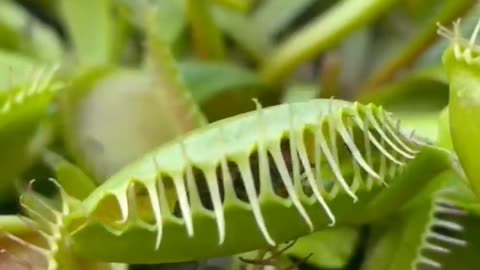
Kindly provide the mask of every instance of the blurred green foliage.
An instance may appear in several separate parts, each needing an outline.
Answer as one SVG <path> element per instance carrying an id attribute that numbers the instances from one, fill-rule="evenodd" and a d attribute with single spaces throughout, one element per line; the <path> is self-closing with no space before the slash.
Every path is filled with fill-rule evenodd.
<path id="1" fill-rule="evenodd" d="M 449 43 L 436 35 L 437 21 L 447 26 L 457 17 L 464 17 L 463 31 L 469 33 L 480 13 L 473 0 L 256 0 L 38 0 L 0 0 L 0 208 L 3 214 L 18 213 L 17 197 L 33 178 L 46 187 L 48 177 L 56 177 L 66 190 L 81 198 L 112 174 L 150 150 L 204 124 L 255 109 L 252 98 L 258 98 L 264 106 L 322 97 L 373 102 L 393 111 L 412 129 L 442 146 L 450 148 L 446 111 L 439 122 L 440 113 L 448 104 L 448 81 L 441 66 L 441 54 Z M 431 191 L 389 220 L 363 228 L 334 228 L 303 238 L 277 261 L 286 268 L 313 252 L 312 257 L 296 268 L 315 269 L 407 270 L 418 257 L 416 248 L 423 244 L 422 237 L 429 232 L 434 196 Z M 454 189 L 452 201 L 462 204 L 470 215 L 458 221 L 466 226 L 464 236 L 469 243 L 467 248 L 454 247 L 448 256 L 436 259 L 448 270 L 477 270 L 476 254 L 480 246 L 479 223 L 473 198 L 457 174 L 446 174 L 432 190 L 448 187 Z M 49 88 L 34 75 L 56 64 L 61 66 L 52 82 L 66 82 L 56 94 L 32 96 L 32 101 L 2 114 L 4 103 L 22 88 Z M 200 261 L 196 267 L 207 269 L 262 269 L 261 265 L 246 265 L 234 257 L 218 265 Z M 186 265 L 134 266 L 102 266 L 93 269 L 181 269 Z M 20 226 L 11 219 L 0 219 L 0 229 L 13 232 Z M 0 269 L 13 269 L 8 257 L 0 256 Z M 0 252 L 7 245 L 0 240 Z"/>

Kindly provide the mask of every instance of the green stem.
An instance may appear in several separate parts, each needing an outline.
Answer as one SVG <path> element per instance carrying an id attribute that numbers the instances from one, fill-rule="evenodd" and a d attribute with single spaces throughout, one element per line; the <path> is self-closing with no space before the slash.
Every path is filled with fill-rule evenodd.
<path id="1" fill-rule="evenodd" d="M 151 62 L 155 78 L 155 87 L 159 88 L 157 91 L 166 111 L 165 115 L 169 115 L 172 122 L 176 127 L 178 134 L 182 134 L 188 131 L 205 125 L 208 121 L 201 111 L 191 96 L 191 91 L 186 86 L 182 78 L 175 59 L 169 47 L 157 38 L 151 28 L 148 31 L 148 36 L 147 40 L 148 46 L 148 58 Z"/>
<path id="2" fill-rule="evenodd" d="M 377 86 L 393 78 L 398 71 L 402 68 L 413 62 L 425 49 L 429 48 L 430 43 L 437 38 L 436 29 L 437 31 L 436 22 L 444 23 L 448 22 L 467 11 L 475 3 L 469 0 L 459 0 L 457 1 L 446 1 L 444 2 L 440 11 L 427 22 L 421 25 L 424 26 L 417 31 L 415 35 L 396 53 L 392 57 L 367 79 L 361 89 L 364 89 L 362 95 L 368 94 L 370 92 L 377 92 L 374 90 L 378 90 Z"/>
<path id="3" fill-rule="evenodd" d="M 355 30 L 369 23 L 380 15 L 398 0 L 344 0 L 335 6 L 325 14 L 317 18 L 311 23 L 293 35 L 276 49 L 264 64 L 261 73 L 264 80 L 271 84 L 277 84 L 285 78 L 297 68 L 301 64 L 319 55 L 319 54 L 332 47 Z"/>
<path id="4" fill-rule="evenodd" d="M 188 0 L 188 11 L 191 22 L 191 26 L 197 54 L 203 58 L 210 59 L 223 59 L 225 54 L 224 44 L 221 32 L 215 24 L 213 20 L 212 15 L 209 9 L 209 3 L 205 0 Z"/>

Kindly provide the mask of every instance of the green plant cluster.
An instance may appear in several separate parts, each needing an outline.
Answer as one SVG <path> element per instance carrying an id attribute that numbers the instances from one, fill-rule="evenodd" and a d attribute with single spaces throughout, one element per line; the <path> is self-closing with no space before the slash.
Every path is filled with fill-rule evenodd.
<path id="1" fill-rule="evenodd" d="M 477 37 L 480 32 L 480 10 L 473 0 L 150 0 L 0 0 L 0 270 L 101 270 L 156 269 L 287 270 L 420 270 L 424 269 L 477 270 L 480 247 L 480 172 L 477 165 L 480 130 L 480 47 Z"/>

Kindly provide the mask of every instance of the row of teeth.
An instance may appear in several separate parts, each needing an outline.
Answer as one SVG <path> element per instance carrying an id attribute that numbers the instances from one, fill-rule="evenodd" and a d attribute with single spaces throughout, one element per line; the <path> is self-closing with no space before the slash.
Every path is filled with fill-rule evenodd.
<path id="1" fill-rule="evenodd" d="M 58 270 L 58 265 L 55 256 L 59 250 L 59 244 L 62 240 L 64 236 L 62 232 L 63 224 L 63 220 L 62 216 L 68 215 L 70 212 L 67 202 L 66 194 L 59 184 L 55 180 L 50 179 L 59 189 L 62 199 L 62 210 L 60 211 L 53 208 L 41 199 L 34 195 L 30 187 L 27 193 L 33 200 L 35 207 L 41 207 L 49 213 L 48 215 L 43 215 L 24 202 L 24 195 L 21 196 L 20 201 L 22 207 L 32 219 L 28 219 L 20 215 L 18 216 L 30 229 L 38 234 L 44 241 L 44 243 L 41 247 L 28 242 L 19 237 L 12 234 L 0 231 L 0 236 L 7 239 L 16 244 L 32 251 L 40 255 L 44 258 L 47 265 L 47 270 Z M 5 249 L 0 249 L 0 254 L 4 254 L 8 259 L 12 260 L 19 265 L 28 269 L 33 270 L 38 269 L 38 267 L 33 265 L 25 259 L 12 253 Z M 31 181 L 30 186 L 35 182 Z"/>
<path id="2" fill-rule="evenodd" d="M 330 225 L 335 225 L 335 216 L 322 195 L 322 185 L 317 184 L 323 182 L 314 176 L 320 164 L 315 164 L 315 168 L 311 168 L 303 141 L 294 130 L 292 122 L 290 137 L 292 153 L 299 153 L 292 155 L 294 177 L 290 176 L 284 161 L 278 143 L 277 147 L 263 145 L 261 128 L 258 143 L 259 163 L 264 165 L 265 171 L 259 173 L 266 178 L 260 180 L 261 187 L 268 189 L 271 184 L 271 176 L 268 168 L 267 151 L 271 152 L 289 197 L 309 228 L 313 231 L 313 225 L 310 218 L 299 199 L 300 194 L 295 188 L 300 176 L 300 163 L 306 169 L 305 173 L 306 179 L 312 190 L 314 197 L 331 221 Z M 353 113 L 354 120 L 364 133 L 368 147 L 372 143 L 382 154 L 383 164 L 386 165 L 386 158 L 399 166 L 404 164 L 404 160 L 412 159 L 418 151 L 410 148 L 399 136 L 398 125 L 386 124 L 382 128 L 373 115 L 373 107 L 367 107 L 367 120 L 361 120 L 358 114 Z M 192 201 L 198 202 L 198 191 L 192 171 L 193 166 L 189 159 L 185 146 L 181 143 L 187 166 L 186 178 L 181 172 L 171 176 L 176 192 L 181 212 L 187 232 L 190 237 L 194 236 L 192 209 L 202 203 L 192 203 Z M 156 224 L 153 228 L 157 230 L 156 249 L 160 247 L 163 225 L 162 218 L 172 213 L 165 206 L 165 190 L 162 179 L 152 179 L 141 183 L 148 192 Z M 267 243 L 273 246 L 277 245 L 268 232 L 261 209 L 249 164 L 247 159 L 239 166 L 249 203 L 258 227 Z M 385 184 L 383 177 L 387 175 L 387 166 L 383 166 L 378 174 L 369 166 L 369 162 L 363 158 L 352 137 L 352 131 L 343 124 L 337 124 L 332 130 L 336 136 L 340 135 L 353 155 L 352 160 L 358 173 L 361 167 L 367 172 L 372 183 L 375 178 L 379 184 Z M 321 131 L 316 135 L 316 151 L 327 159 L 329 164 L 337 179 L 337 192 L 342 188 L 354 201 L 358 200 L 354 190 L 360 185 L 358 177 L 352 187 L 346 182 L 338 165 L 338 154 L 334 146 L 329 147 Z M 219 237 L 219 244 L 222 244 L 225 238 L 225 223 L 222 203 L 220 197 L 215 170 L 204 171 L 212 201 Z M 118 202 L 122 218 L 119 224 L 124 224 L 131 220 L 136 210 L 134 202 L 131 198 L 136 191 L 131 191 L 132 182 L 128 182 L 126 186 L 111 192 Z M 225 156 L 221 162 L 222 174 L 225 190 L 225 200 L 229 198 L 228 186 L 231 186 L 231 176 L 227 166 L 227 159 Z M 262 110 L 258 108 L 259 129 L 263 126 Z M 391 154 L 384 148 L 385 144 L 389 145 L 400 159 Z M 371 132 L 371 128 L 375 129 L 381 138 L 379 142 Z M 394 174 L 395 170 L 390 170 L 388 174 Z M 157 165 L 158 175 L 162 175 Z M 389 115 L 384 114 L 386 122 Z M 329 114 L 331 120 L 333 114 Z M 222 141 L 221 135 L 218 141 Z"/>
<path id="3" fill-rule="evenodd" d="M 59 214 L 44 202 L 37 198 L 36 201 L 49 209 L 49 210 L 56 219 L 55 221 L 49 221 L 43 216 L 35 210 L 22 203 L 23 208 L 27 211 L 36 219 L 43 219 L 46 225 L 51 231 L 46 233 L 39 229 L 35 222 L 20 216 L 26 225 L 39 234 L 46 241 L 48 248 L 37 246 L 26 241 L 10 233 L 0 232 L 0 236 L 9 240 L 21 246 L 39 254 L 47 260 L 47 270 L 57 270 L 57 264 L 53 257 L 59 248 L 57 242 L 61 239 L 61 235 L 58 222 L 62 222 L 61 218 L 57 216 Z M 16 105 L 22 104 L 26 99 L 47 91 L 55 92 L 61 87 L 58 85 L 52 85 L 52 80 L 59 67 L 58 65 L 48 69 L 41 69 L 36 71 L 31 82 L 27 87 L 9 96 L 0 109 L 0 114 L 6 114 Z M 0 255 L 5 256 L 10 261 L 24 268 L 33 270 L 38 268 L 24 258 L 12 253 L 5 249 L 0 249 Z"/>
<path id="4" fill-rule="evenodd" d="M 452 221 L 435 218 L 430 227 L 429 231 L 424 239 L 425 243 L 422 247 L 422 251 L 431 251 L 438 254 L 448 254 L 452 251 L 447 246 L 465 247 L 468 244 L 465 240 L 454 237 L 441 234 L 433 231 L 434 228 L 446 230 L 455 233 L 461 233 L 464 229 L 462 225 Z M 451 217 L 454 216 L 465 216 L 466 212 L 460 209 L 448 200 L 439 199 L 435 207 L 434 213 L 441 214 Z M 422 265 L 432 269 L 441 269 L 442 266 L 440 262 L 434 260 L 420 254 L 417 267 Z"/>
<path id="5" fill-rule="evenodd" d="M 59 66 L 54 67 L 49 69 L 41 69 L 34 73 L 33 79 L 26 89 L 23 89 L 13 94 L 8 98 L 0 109 L 0 114 L 9 112 L 15 105 L 21 104 L 28 98 L 36 95 L 46 91 L 53 91 L 51 92 L 58 91 L 59 85 L 51 85 L 53 77 L 57 70 L 58 70 Z"/>
<path id="6" fill-rule="evenodd" d="M 58 242 L 62 237 L 61 229 L 62 225 L 62 220 L 61 215 L 68 215 L 69 211 L 67 205 L 64 204 L 62 214 L 47 205 L 41 200 L 37 199 L 37 203 L 42 205 L 48 209 L 54 217 L 54 220 L 47 220 L 39 213 L 26 205 L 24 205 L 25 210 L 33 217 L 40 220 L 49 225 L 50 231 L 46 233 L 38 229 L 35 230 L 46 239 L 49 248 L 37 247 L 13 235 L 8 234 L 4 234 L 4 236 L 19 244 L 43 255 L 48 259 L 48 269 L 53 270 L 58 267 L 54 259 L 54 254 L 59 250 Z M 372 117 L 373 126 L 379 133 L 382 137 L 381 143 L 375 144 L 382 153 L 389 153 L 383 147 L 386 140 L 401 155 L 408 159 L 413 158 L 415 151 L 407 147 L 390 127 L 386 131 L 394 135 L 393 139 L 388 137 L 383 131 L 374 117 Z M 251 207 L 258 225 L 267 242 L 272 245 L 275 245 L 266 228 L 252 181 L 244 182 L 248 195 Z M 191 211 L 184 183 L 184 179 L 179 179 L 183 182 L 178 181 L 174 181 L 182 213 L 185 220 L 186 229 L 190 236 L 193 236 L 193 228 Z M 214 212 L 217 220 L 219 232 L 220 244 L 223 242 L 225 235 L 225 224 L 221 202 L 218 189 L 214 189 L 216 185 L 209 186 L 214 206 Z M 161 240 L 162 232 L 162 216 L 160 209 L 164 210 L 160 204 L 161 196 L 157 192 L 157 190 L 153 191 L 152 186 L 147 186 L 149 193 L 157 224 L 157 237 L 156 248 L 158 249 Z M 309 216 L 305 211 L 298 198 L 294 189 L 293 181 L 287 172 L 288 177 L 282 178 L 289 193 L 290 197 L 307 223 L 312 226 Z M 126 221 L 129 216 L 129 201 L 124 192 L 122 195 L 116 194 L 122 213 L 123 220 Z M 336 219 L 321 195 L 317 194 L 317 199 L 330 217 L 333 225 Z M 369 141 L 376 141 L 375 137 L 371 134 L 367 126 L 367 122 L 361 122 L 360 128 L 365 128 Z M 365 169 L 368 168 L 371 174 L 375 174 L 365 161 L 363 161 L 364 167 L 366 163 L 367 168 L 363 167 L 361 163 L 362 157 L 357 156 L 353 158 Z M 344 188 L 356 200 L 356 196 L 345 183 Z M 346 141 L 354 142 L 352 138 L 344 137 L 347 133 L 351 135 L 351 132 L 343 133 L 342 137 Z M 315 184 L 317 181 L 311 171 L 307 175 Z M 193 176 L 191 173 L 186 182 L 193 183 Z M 402 142 L 403 151 L 398 145 L 393 143 L 393 141 Z M 359 152 L 355 145 L 349 145 L 349 147 L 354 147 L 351 152 Z M 228 178 L 229 171 L 224 169 L 223 174 Z M 194 185 L 189 185 L 187 189 L 195 191 Z M 297 144 L 299 148 L 306 147 L 302 144 Z M 31 222 L 26 221 L 30 226 L 35 227 Z M 299 162 L 303 162 L 301 153 Z M 250 177 L 241 177 L 244 181 Z M 295 135 L 292 130 L 292 139 Z M 216 183 L 216 181 L 208 181 L 212 183 Z M 336 159 L 330 157 L 334 162 Z M 20 257 L 17 261 L 21 262 Z M 62 201 L 66 202 L 66 198 Z"/>

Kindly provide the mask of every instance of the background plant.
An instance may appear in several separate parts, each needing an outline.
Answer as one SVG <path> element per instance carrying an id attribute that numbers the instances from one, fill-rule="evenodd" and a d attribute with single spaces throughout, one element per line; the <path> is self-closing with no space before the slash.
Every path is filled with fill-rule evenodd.
<path id="1" fill-rule="evenodd" d="M 264 107 L 289 102 L 332 97 L 382 105 L 423 136 L 451 150 L 446 115 L 438 116 L 448 103 L 448 79 L 442 67 L 441 56 L 451 40 L 437 37 L 437 21 L 448 27 L 455 18 L 464 17 L 461 29 L 468 37 L 479 15 L 474 0 L 444 1 L 345 0 L 341 1 L 285 0 L 172 0 L 140 1 L 114 0 L 86 1 L 76 0 L 12 1 L 2 0 L 0 4 L 0 111 L 0 207 L 5 217 L 0 222 L 1 229 L 35 243 L 35 236 L 24 223 L 12 216 L 20 212 L 19 195 L 29 190 L 29 179 L 36 179 L 33 189 L 47 197 L 55 196 L 54 188 L 48 178 L 55 177 L 70 194 L 73 190 L 78 198 L 84 198 L 97 186 L 123 167 L 153 149 L 207 123 L 256 109 L 252 98 L 257 98 Z M 433 179 L 417 196 L 383 220 L 360 226 L 335 227 L 301 239 L 274 262 L 277 267 L 285 268 L 313 253 L 301 268 L 332 269 L 403 269 L 429 267 L 442 263 L 444 269 L 476 269 L 475 253 L 478 249 L 478 222 L 476 200 L 465 180 L 454 171 L 447 171 Z M 44 269 L 34 253 L 4 236 L 0 242 L 0 269 Z M 235 257 L 184 265 L 128 266 L 132 269 L 179 268 L 185 267 L 256 268 L 261 266 L 245 264 Z M 118 267 L 100 263 L 85 262 L 84 269 L 106 269 Z M 83 265 L 82 259 L 65 256 L 65 260 Z M 438 234 L 451 237 L 439 239 Z M 445 257 L 445 248 L 451 253 Z"/>

